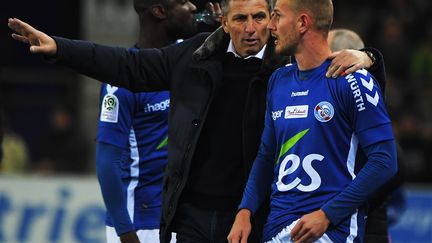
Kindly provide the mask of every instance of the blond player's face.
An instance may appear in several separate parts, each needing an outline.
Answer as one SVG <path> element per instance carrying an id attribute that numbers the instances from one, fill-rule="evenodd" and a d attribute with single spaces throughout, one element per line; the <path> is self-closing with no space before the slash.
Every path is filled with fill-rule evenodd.
<path id="1" fill-rule="evenodd" d="M 277 0 L 276 4 L 269 23 L 268 26 L 272 36 L 275 37 L 275 49 L 276 53 L 280 54 L 289 55 L 294 55 L 299 42 L 301 37 L 299 30 L 298 31 L 299 26 L 298 15 L 294 13 L 290 7 L 290 0 Z"/>

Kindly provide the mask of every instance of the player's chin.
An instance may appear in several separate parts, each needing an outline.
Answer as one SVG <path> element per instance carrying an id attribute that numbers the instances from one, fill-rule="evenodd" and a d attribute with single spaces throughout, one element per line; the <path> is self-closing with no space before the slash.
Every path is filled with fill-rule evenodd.
<path id="1" fill-rule="evenodd" d="M 279 42 L 278 44 L 275 40 L 275 53 L 281 55 L 279 54 L 283 54 L 284 53 L 284 49 L 280 44 Z"/>

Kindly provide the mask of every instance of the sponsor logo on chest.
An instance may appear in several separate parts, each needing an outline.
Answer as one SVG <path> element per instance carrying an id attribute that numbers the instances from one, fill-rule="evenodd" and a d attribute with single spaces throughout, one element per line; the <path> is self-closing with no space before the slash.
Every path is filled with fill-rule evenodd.
<path id="1" fill-rule="evenodd" d="M 144 112 L 150 112 L 163 111 L 169 108 L 170 102 L 170 100 L 168 99 L 165 100 L 158 103 L 152 104 L 146 104 L 144 107 Z"/>
<path id="2" fill-rule="evenodd" d="M 286 109 L 272 111 L 272 119 L 275 120 L 284 116 L 284 119 L 290 119 L 303 118 L 307 118 L 308 114 L 308 105 L 300 105 L 296 106 L 288 106 L 284 108 Z"/>
<path id="3" fill-rule="evenodd" d="M 305 90 L 307 91 L 292 92 L 291 95 L 291 97 L 306 96 L 308 96 L 309 90 Z"/>
<path id="4" fill-rule="evenodd" d="M 285 114 L 284 118 L 287 119 L 306 118 L 308 114 L 308 105 L 299 105 L 297 106 L 287 106 L 285 109 Z"/>

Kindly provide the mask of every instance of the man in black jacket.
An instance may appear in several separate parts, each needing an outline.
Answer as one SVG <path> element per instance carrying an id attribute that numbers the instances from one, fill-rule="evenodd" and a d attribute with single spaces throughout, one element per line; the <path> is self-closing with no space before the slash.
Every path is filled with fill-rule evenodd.
<path id="1" fill-rule="evenodd" d="M 265 0 L 233 1 L 233 0 L 222 1 L 222 24 L 224 32 L 220 29 L 211 34 L 200 34 L 179 44 L 160 49 L 144 49 L 137 53 L 130 53 L 123 49 L 103 46 L 83 41 L 73 41 L 57 37 L 50 37 L 17 19 L 9 19 L 9 27 L 19 34 L 13 34 L 13 38 L 31 44 L 30 51 L 51 56 L 59 64 L 65 65 L 98 80 L 108 80 L 112 85 L 124 87 L 134 91 L 152 91 L 169 89 L 171 98 L 169 121 L 169 152 L 164 184 L 162 214 L 160 230 L 161 234 L 161 242 L 169 242 L 170 232 L 177 232 L 177 241 L 182 242 L 225 242 L 235 215 L 252 163 L 256 155 L 263 127 L 267 79 L 275 69 L 289 62 L 288 58 L 274 55 L 274 42 L 266 28 L 270 18 L 269 3 Z M 351 72 L 357 69 L 371 66 L 372 62 L 365 53 L 352 51 L 347 58 L 336 58 L 328 75 L 338 74 L 348 67 L 347 72 Z M 258 243 L 264 218 L 257 213 L 251 240 Z"/>

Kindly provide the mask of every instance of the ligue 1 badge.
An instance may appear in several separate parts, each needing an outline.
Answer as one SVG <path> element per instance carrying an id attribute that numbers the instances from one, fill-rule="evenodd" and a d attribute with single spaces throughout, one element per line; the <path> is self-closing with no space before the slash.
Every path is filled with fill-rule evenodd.
<path id="1" fill-rule="evenodd" d="M 103 106 L 106 110 L 110 111 L 114 110 L 117 106 L 117 97 L 113 95 L 109 94 L 108 94 L 104 96 L 103 102 Z"/>
<path id="2" fill-rule="evenodd" d="M 100 117 L 100 121 L 113 123 L 117 123 L 118 119 L 119 103 L 118 99 L 115 95 L 111 94 L 106 94 L 103 99 L 102 103 L 102 107 Z"/>
<path id="3" fill-rule="evenodd" d="M 317 120 L 321 122 L 327 122 L 331 120 L 333 118 L 334 114 L 334 109 L 332 105 L 328 102 L 326 101 L 322 101 L 315 106 L 314 111 L 314 115 Z"/>

